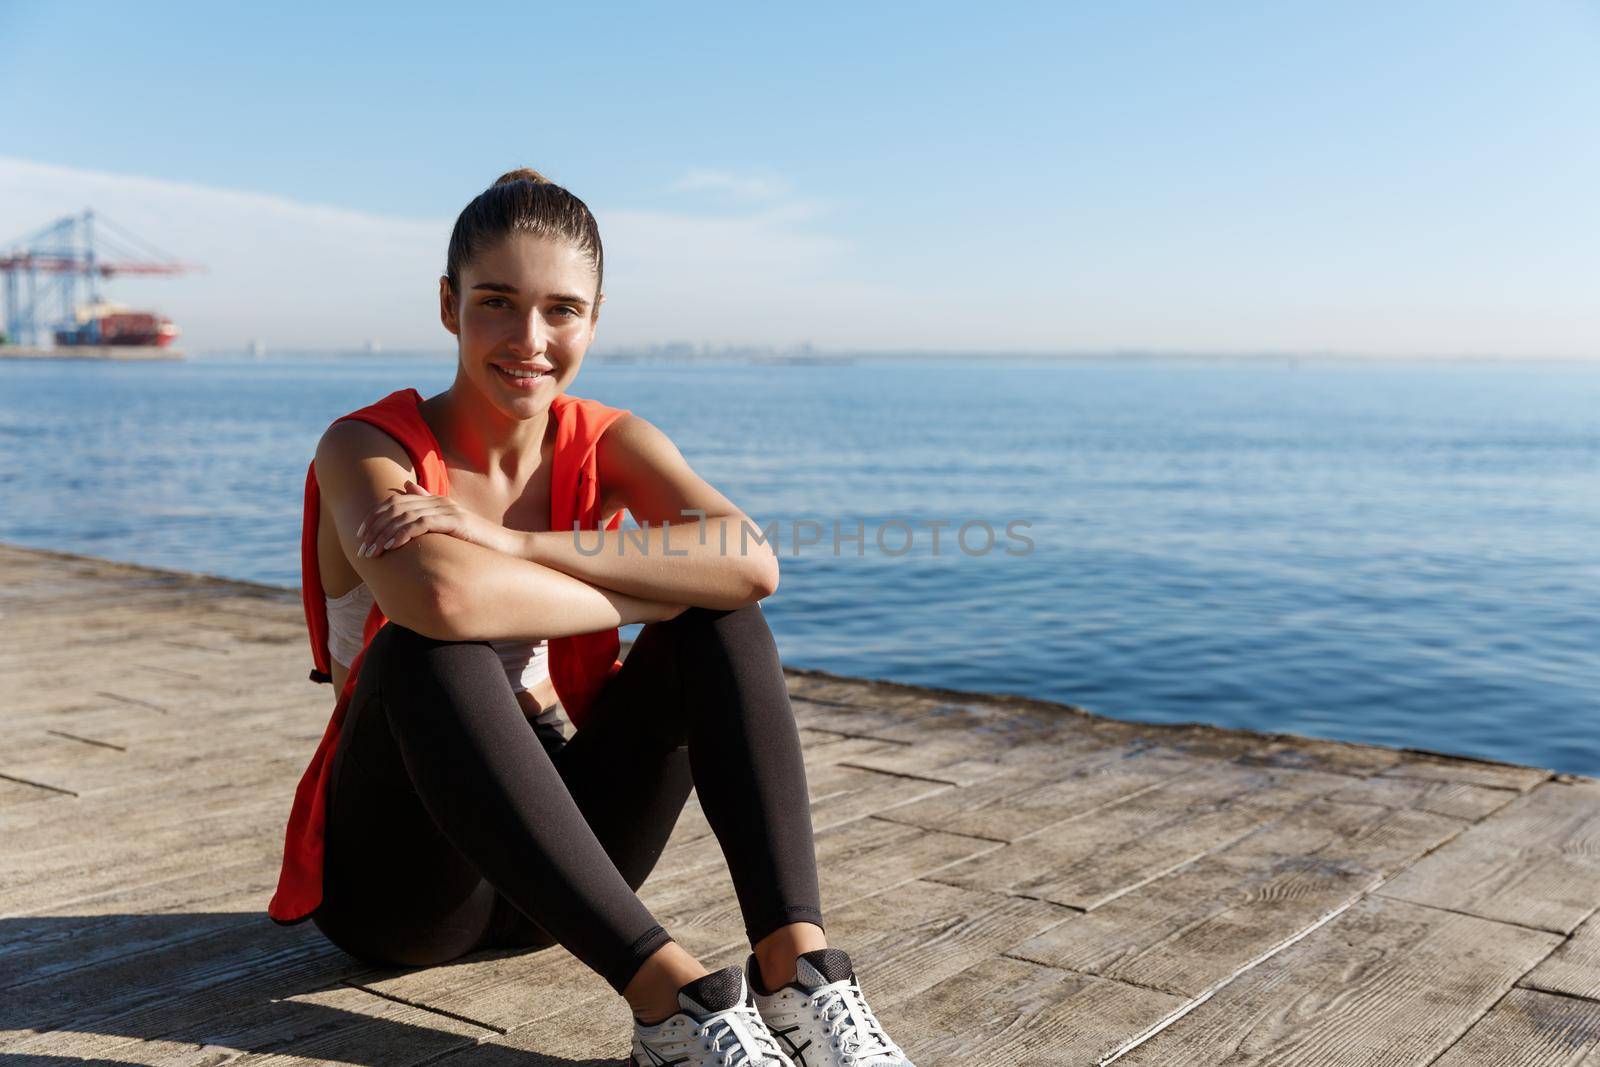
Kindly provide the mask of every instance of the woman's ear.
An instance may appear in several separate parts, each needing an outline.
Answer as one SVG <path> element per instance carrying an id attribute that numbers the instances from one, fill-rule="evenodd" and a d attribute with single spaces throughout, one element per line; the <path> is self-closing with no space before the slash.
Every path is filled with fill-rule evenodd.
<path id="1" fill-rule="evenodd" d="M 604 293 L 598 293 L 595 302 L 591 315 L 591 327 L 597 324 L 601 307 L 606 299 Z"/>
<path id="2" fill-rule="evenodd" d="M 439 280 L 440 290 L 440 311 L 441 321 L 445 328 L 453 335 L 459 335 L 459 321 L 457 304 L 455 295 L 450 288 L 448 276 L 442 274 Z"/>

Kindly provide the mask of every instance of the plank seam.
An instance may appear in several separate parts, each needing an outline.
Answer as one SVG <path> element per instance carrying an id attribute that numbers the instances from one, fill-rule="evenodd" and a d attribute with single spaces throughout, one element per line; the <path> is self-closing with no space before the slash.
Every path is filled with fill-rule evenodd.
<path id="1" fill-rule="evenodd" d="M 47 728 L 46 733 L 91 745 L 99 746 L 125 752 L 127 748 L 121 745 L 80 736 L 63 731 Z"/>
<path id="2" fill-rule="evenodd" d="M 1370 890 L 1355 895 L 1343 904 L 1309 925 L 1303 930 L 1260 955 L 1202 993 L 1189 1004 L 1114 1051 L 1110 1057 L 1100 1061 L 1101 1067 L 1123 1056 L 1167 1028 L 1210 999 L 1220 990 L 1330 922 L 1370 895 Z M 1122 981 L 1107 977 L 1106 981 Z M 1170 994 L 1171 990 L 1160 990 Z"/>
<path id="3" fill-rule="evenodd" d="M 170 709 L 141 699 L 128 697 L 115 693 L 96 690 L 94 695 L 117 701 L 158 711 L 163 714 L 170 714 Z"/>
<path id="4" fill-rule="evenodd" d="M 938 829 L 930 830 L 912 823 L 899 821 L 877 813 L 869 813 L 825 827 L 830 829 L 863 819 L 869 819 L 886 822 L 896 827 L 903 828 L 920 829 L 927 833 L 936 833 L 973 840 L 995 845 L 997 849 L 989 849 L 940 866 L 922 874 L 910 876 L 914 879 L 924 877 L 926 873 L 933 873 L 959 862 L 964 862 L 992 852 L 1010 842 L 957 831 Z M 1005 893 L 1004 895 L 1014 896 L 1019 894 Z"/>
<path id="5" fill-rule="evenodd" d="M 340 979 L 340 984 L 362 991 L 379 998 L 436 1014 L 488 1030 L 499 1036 L 508 1034 L 508 1029 L 458 1013 L 381 991 L 348 978 Z M 481 1037 L 476 1040 L 481 1042 Z"/>
<path id="6" fill-rule="evenodd" d="M 1569 939 L 1572 932 L 1526 924 L 1506 919 L 1490 917 L 1480 914 L 1423 901 L 1415 900 L 1392 893 L 1379 891 L 1384 887 L 1374 887 L 1370 894 L 1410 905 L 1462 916 L 1534 932 L 1557 935 Z M 1385 885 L 1392 879 L 1385 879 Z"/>
<path id="7" fill-rule="evenodd" d="M 933 783 L 961 788 L 961 783 L 946 779 L 935 778 L 927 775 L 920 775 L 907 772 L 895 771 L 862 765 L 845 760 L 837 761 L 834 765 L 881 774 L 889 776 Z"/>
<path id="8" fill-rule="evenodd" d="M 1461 1032 L 1434 1056 L 1420 1067 L 1429 1067 L 1438 1062 L 1463 1040 L 1476 1026 L 1499 1006 L 1516 986 L 1514 982 L 1493 1002 L 1482 1012 L 1468 1023 Z"/>
<path id="9" fill-rule="evenodd" d="M 0 773 L 0 778 L 21 784 L 57 793 L 64 794 L 74 797 L 79 797 L 78 793 L 72 790 L 35 781 L 10 774 Z"/>
<path id="10" fill-rule="evenodd" d="M 1156 781 L 1133 791 L 1113 798 L 1011 840 L 1011 843 L 1020 843 L 1073 822 L 1104 811 L 1108 808 L 1124 804 L 1137 799 L 1149 792 L 1169 786 L 1174 782 L 1199 774 L 1202 768 L 1196 767 L 1168 779 Z M 1070 781 L 1070 779 L 1055 779 L 1057 783 Z"/>

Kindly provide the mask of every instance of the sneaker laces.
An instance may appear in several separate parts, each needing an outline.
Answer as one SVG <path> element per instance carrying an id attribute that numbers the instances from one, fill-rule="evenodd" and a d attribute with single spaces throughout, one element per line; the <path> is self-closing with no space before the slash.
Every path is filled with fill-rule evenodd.
<path id="1" fill-rule="evenodd" d="M 709 1049 L 718 1054 L 719 1062 L 725 1067 L 764 1067 L 769 1064 L 781 1064 L 785 1062 L 776 1040 L 767 1028 L 758 1011 L 747 998 L 744 1003 L 718 1013 L 698 1028 L 697 1035 L 707 1040 Z M 745 1022 L 744 1030 L 755 1040 L 754 1054 L 732 1023 L 734 1017 Z M 730 1042 L 726 1050 L 721 1046 L 725 1038 Z"/>
<path id="2" fill-rule="evenodd" d="M 840 1047 L 848 1063 L 866 1065 L 870 1056 L 903 1056 L 904 1052 L 888 1035 L 867 1003 L 858 983 L 853 978 L 823 986 L 813 992 L 812 1001 L 828 1030 L 828 1035 Z"/>

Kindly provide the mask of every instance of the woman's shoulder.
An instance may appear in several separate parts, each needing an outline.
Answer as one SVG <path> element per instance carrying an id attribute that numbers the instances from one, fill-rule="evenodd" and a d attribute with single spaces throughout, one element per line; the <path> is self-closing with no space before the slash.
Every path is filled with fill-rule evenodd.
<path id="1" fill-rule="evenodd" d="M 365 457 L 378 456 L 397 459 L 409 468 L 412 464 L 407 445 L 432 434 L 421 414 L 423 400 L 416 390 L 407 388 L 393 391 L 379 400 L 335 419 L 325 430 L 318 444 L 318 455 Z"/>
<path id="2" fill-rule="evenodd" d="M 343 454 L 397 456 L 406 456 L 405 448 L 401 442 L 383 427 L 358 419 L 346 418 L 334 422 L 325 429 L 319 441 L 318 450 L 319 455 L 326 449 Z"/>
<path id="3" fill-rule="evenodd" d="M 402 443 L 381 427 L 358 419 L 343 419 L 333 423 L 324 431 L 316 447 L 314 463 L 320 480 L 326 480 L 326 476 L 336 470 L 345 471 L 371 460 L 388 460 L 396 464 L 413 477 L 416 473 L 410 455 Z"/>
<path id="4" fill-rule="evenodd" d="M 625 463 L 645 452 L 664 443 L 671 445 L 670 441 L 660 429 L 643 417 L 629 411 L 625 411 L 610 421 L 596 441 L 596 458 L 602 468 L 610 464 Z"/>
<path id="5" fill-rule="evenodd" d="M 603 484 L 615 486 L 655 479 L 663 473 L 681 470 L 686 464 L 681 452 L 673 440 L 661 429 L 644 417 L 629 412 L 616 420 L 599 439 L 596 446 L 597 474 Z"/>

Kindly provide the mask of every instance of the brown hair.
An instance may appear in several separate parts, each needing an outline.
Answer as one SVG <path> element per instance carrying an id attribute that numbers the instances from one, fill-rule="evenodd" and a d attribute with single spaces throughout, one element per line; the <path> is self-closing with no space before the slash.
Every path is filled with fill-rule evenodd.
<path id="1" fill-rule="evenodd" d="M 460 270 L 478 252 L 517 232 L 569 241 L 589 258 L 597 273 L 596 295 L 603 277 L 603 250 L 596 220 L 583 201 L 532 168 L 520 168 L 505 173 L 466 206 L 456 220 L 449 243 L 445 273 L 452 293 L 459 292 Z"/>

